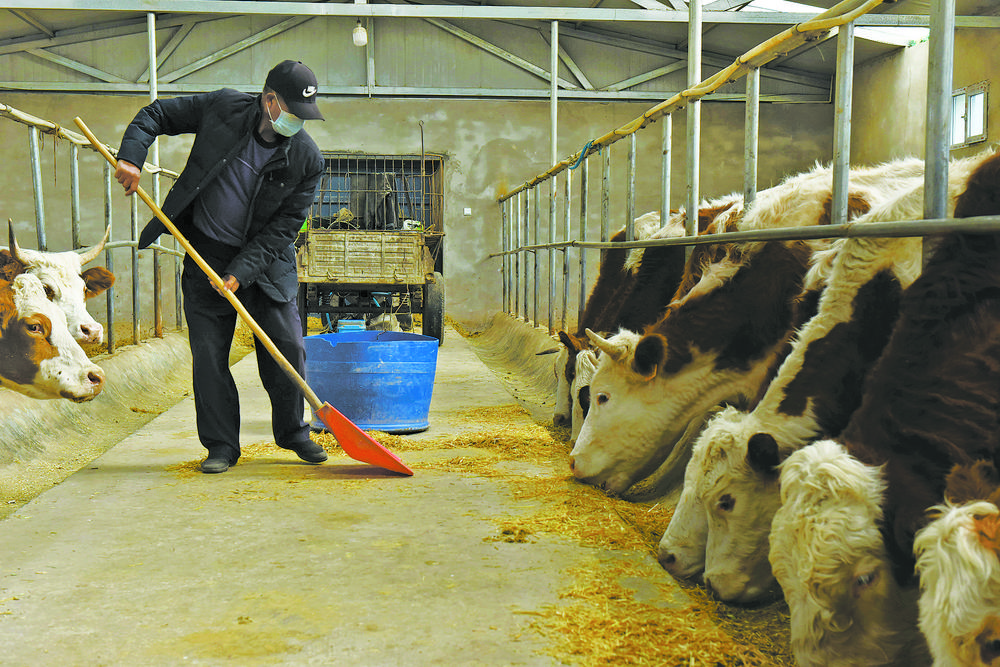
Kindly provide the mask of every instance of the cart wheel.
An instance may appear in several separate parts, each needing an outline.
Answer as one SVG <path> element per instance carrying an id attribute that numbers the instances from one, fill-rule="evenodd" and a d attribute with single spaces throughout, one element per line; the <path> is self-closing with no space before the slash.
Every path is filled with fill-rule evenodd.
<path id="1" fill-rule="evenodd" d="M 435 272 L 433 282 L 425 283 L 423 288 L 422 331 L 423 335 L 434 337 L 439 340 L 439 346 L 443 344 L 444 324 L 444 303 L 445 299 L 443 278 L 440 272 Z"/>

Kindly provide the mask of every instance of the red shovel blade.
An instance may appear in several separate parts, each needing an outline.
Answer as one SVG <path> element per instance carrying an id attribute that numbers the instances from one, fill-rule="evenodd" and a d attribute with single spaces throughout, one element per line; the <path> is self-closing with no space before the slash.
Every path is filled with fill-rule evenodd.
<path id="1" fill-rule="evenodd" d="M 381 467 L 391 471 L 407 475 L 413 475 L 413 471 L 409 468 L 396 456 L 359 428 L 350 420 L 335 408 L 328 403 L 324 403 L 320 408 L 314 411 L 314 415 L 320 420 L 334 436 L 344 451 L 353 459 Z"/>

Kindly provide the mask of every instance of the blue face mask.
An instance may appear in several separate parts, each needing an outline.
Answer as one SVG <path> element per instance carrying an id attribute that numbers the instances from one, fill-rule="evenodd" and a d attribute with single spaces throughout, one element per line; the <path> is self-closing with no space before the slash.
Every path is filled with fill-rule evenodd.
<path id="1" fill-rule="evenodd" d="M 275 132 L 286 137 L 291 137 L 304 127 L 304 120 L 299 118 L 288 112 L 280 110 L 277 119 L 271 118 L 270 111 L 266 108 L 269 119 Z"/>

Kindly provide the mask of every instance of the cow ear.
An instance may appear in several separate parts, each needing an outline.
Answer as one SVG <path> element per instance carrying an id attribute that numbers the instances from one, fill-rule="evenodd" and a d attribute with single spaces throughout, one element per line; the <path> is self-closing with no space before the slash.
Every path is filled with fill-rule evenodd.
<path id="1" fill-rule="evenodd" d="M 666 341 L 662 335 L 656 334 L 649 334 L 641 338 L 636 345 L 632 367 L 635 372 L 647 380 L 652 380 L 656 375 L 659 366 L 666 358 Z"/>
<path id="2" fill-rule="evenodd" d="M 13 280 L 16 275 L 23 272 L 25 268 L 22 262 L 15 258 L 8 249 L 0 250 L 0 278 L 9 282 Z"/>
<path id="3" fill-rule="evenodd" d="M 757 433 L 750 438 L 747 445 L 747 453 L 746 460 L 751 469 L 766 476 L 776 476 L 779 463 L 781 462 L 777 444 L 773 436 L 767 433 Z"/>
<path id="4" fill-rule="evenodd" d="M 996 514 L 991 514 L 974 518 L 974 529 L 978 534 L 980 543 L 984 548 L 996 552 L 1000 557 L 1000 515 Z"/>
<path id="5" fill-rule="evenodd" d="M 569 334 L 565 330 L 560 330 L 558 334 L 560 341 L 565 345 L 568 350 L 577 352 L 582 349 L 582 345 L 576 337 Z"/>
<path id="6" fill-rule="evenodd" d="M 89 299 L 102 293 L 112 286 L 115 282 L 115 275 L 103 267 L 93 267 L 82 272 L 82 276 L 86 284 L 85 298 Z"/>

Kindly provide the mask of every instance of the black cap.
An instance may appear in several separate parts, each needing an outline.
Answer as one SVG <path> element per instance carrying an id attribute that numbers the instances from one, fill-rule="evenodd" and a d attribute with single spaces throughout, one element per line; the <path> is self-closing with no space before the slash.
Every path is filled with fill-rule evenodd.
<path id="1" fill-rule="evenodd" d="M 299 61 L 285 60 L 277 65 L 268 73 L 265 85 L 272 90 L 279 94 L 291 113 L 304 120 L 316 119 L 325 120 L 318 108 L 316 101 L 318 89 L 316 77 L 310 69 Z"/>

